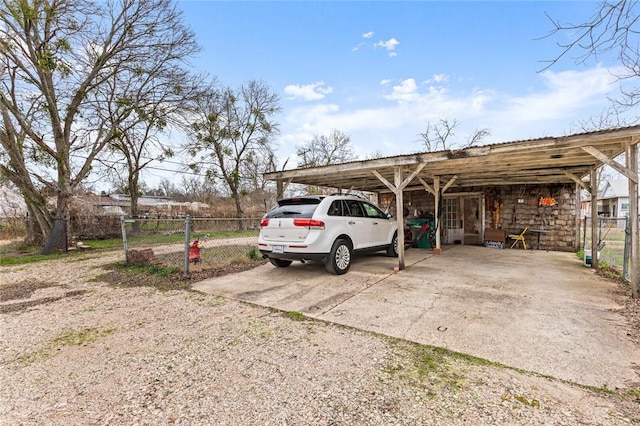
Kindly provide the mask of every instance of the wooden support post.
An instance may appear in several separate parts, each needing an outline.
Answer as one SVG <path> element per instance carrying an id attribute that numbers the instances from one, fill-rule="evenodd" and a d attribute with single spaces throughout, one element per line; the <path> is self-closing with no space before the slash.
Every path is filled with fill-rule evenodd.
<path id="1" fill-rule="evenodd" d="M 434 179 L 434 188 L 435 206 L 435 210 L 434 214 L 435 218 L 436 234 L 436 254 L 441 253 L 441 233 L 440 218 L 438 214 L 439 208 L 442 201 L 440 198 L 440 177 L 436 176 Z"/>
<path id="2" fill-rule="evenodd" d="M 630 208 L 629 209 L 630 231 L 630 257 L 631 273 L 630 278 L 633 298 L 640 298 L 640 247 L 638 192 L 638 179 L 634 183 L 633 179 L 628 179 Z M 626 150 L 626 165 L 637 178 L 638 176 L 638 144 L 631 145 L 631 143 Z"/>
<path id="3" fill-rule="evenodd" d="M 582 218 L 581 217 L 581 212 L 582 194 L 581 196 L 583 186 L 577 183 L 576 182 L 575 192 L 576 190 L 575 198 L 576 202 L 576 206 L 574 210 L 575 216 L 575 220 L 574 224 L 575 228 L 575 240 L 574 247 L 575 251 L 580 250 L 581 230 L 581 226 L 580 226 Z M 586 224 L 586 218 L 585 220 L 585 226 Z"/>
<path id="4" fill-rule="evenodd" d="M 394 171 L 394 183 L 395 189 L 394 191 L 396 199 L 396 215 L 398 230 L 398 270 L 405 270 L 404 229 L 403 202 L 402 172 L 402 167 L 396 167 Z"/>
<path id="5" fill-rule="evenodd" d="M 599 222 L 597 206 L 598 189 L 597 174 L 597 169 L 593 169 L 591 172 L 591 221 L 591 264 L 592 268 L 598 268 L 598 228 Z"/>

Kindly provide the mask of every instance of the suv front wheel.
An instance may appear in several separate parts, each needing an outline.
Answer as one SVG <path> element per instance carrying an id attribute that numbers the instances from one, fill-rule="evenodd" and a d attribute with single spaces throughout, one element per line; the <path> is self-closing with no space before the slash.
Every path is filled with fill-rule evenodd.
<path id="1" fill-rule="evenodd" d="M 349 269 L 351 265 L 352 255 L 352 248 L 348 241 L 341 239 L 337 239 L 334 243 L 326 263 L 326 268 L 329 273 L 336 275 L 340 275 L 346 273 Z"/>
<path id="2" fill-rule="evenodd" d="M 391 244 L 387 247 L 387 256 L 392 257 L 398 257 L 398 237 L 397 233 L 395 233 L 392 239 L 392 240 Z"/>

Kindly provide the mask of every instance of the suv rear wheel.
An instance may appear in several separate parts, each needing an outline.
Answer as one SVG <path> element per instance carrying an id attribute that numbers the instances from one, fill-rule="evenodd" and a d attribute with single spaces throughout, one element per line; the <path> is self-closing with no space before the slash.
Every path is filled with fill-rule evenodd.
<path id="1" fill-rule="evenodd" d="M 348 241 L 341 239 L 337 239 L 334 243 L 326 262 L 326 267 L 327 271 L 335 275 L 340 275 L 346 273 L 349 269 L 351 265 L 352 255 L 352 248 Z"/>
<path id="2" fill-rule="evenodd" d="M 274 258 L 270 258 L 269 260 L 272 265 L 279 267 L 287 267 L 291 265 L 293 261 L 289 260 L 278 259 Z"/>

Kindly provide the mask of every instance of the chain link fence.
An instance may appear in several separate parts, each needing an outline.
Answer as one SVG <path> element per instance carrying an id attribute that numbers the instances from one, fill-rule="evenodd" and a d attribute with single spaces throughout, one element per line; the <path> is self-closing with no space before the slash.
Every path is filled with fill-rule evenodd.
<path id="1" fill-rule="evenodd" d="M 221 218 L 192 218 L 188 216 L 181 219 L 121 219 L 121 229 L 125 259 L 127 263 L 144 263 L 150 260 L 166 266 L 183 270 L 186 275 L 192 272 L 226 267 L 231 264 L 261 260 L 261 255 L 257 247 L 260 218 L 225 219 Z"/>
<path id="2" fill-rule="evenodd" d="M 620 218 L 598 217 L 596 220 L 598 244 L 599 249 L 598 254 L 598 262 L 605 263 L 613 267 L 620 272 L 625 280 L 629 281 L 631 264 L 630 259 L 630 233 L 629 218 L 625 217 Z M 591 232 L 591 217 L 586 217 L 582 222 L 581 237 L 581 246 L 586 256 L 591 256 L 592 237 Z"/>

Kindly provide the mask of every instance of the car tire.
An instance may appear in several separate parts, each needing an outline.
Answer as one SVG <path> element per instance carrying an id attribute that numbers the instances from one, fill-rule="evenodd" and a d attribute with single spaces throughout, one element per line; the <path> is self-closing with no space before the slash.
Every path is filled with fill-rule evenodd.
<path id="1" fill-rule="evenodd" d="M 348 241 L 341 239 L 337 239 L 334 243 L 330 252 L 329 256 L 326 261 L 326 268 L 329 273 L 336 275 L 341 275 L 347 272 L 351 266 L 352 254 L 352 248 Z"/>
<path id="2" fill-rule="evenodd" d="M 387 249 L 387 256 L 392 257 L 398 257 L 398 237 L 397 233 L 395 233 L 390 244 Z"/>
<path id="3" fill-rule="evenodd" d="M 292 263 L 292 261 L 290 260 L 278 259 L 274 258 L 270 258 L 269 260 L 271 264 L 277 267 L 281 267 L 282 268 L 290 266 Z"/>

